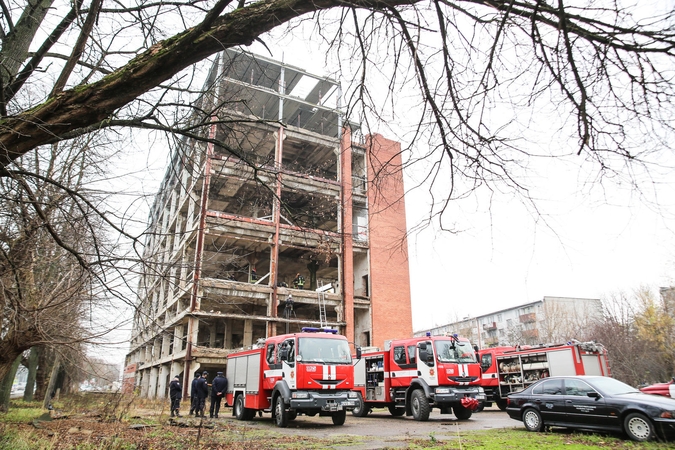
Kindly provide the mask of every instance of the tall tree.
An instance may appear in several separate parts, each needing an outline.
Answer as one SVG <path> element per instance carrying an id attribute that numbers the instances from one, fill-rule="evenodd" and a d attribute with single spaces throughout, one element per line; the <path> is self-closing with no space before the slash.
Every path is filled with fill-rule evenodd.
<path id="1" fill-rule="evenodd" d="M 444 217 L 449 202 L 479 188 L 516 190 L 532 201 L 523 175 L 530 159 L 569 157 L 570 146 L 532 148 L 527 145 L 543 104 L 558 121 L 559 136 L 572 141 L 573 152 L 601 176 L 611 175 L 622 180 L 658 161 L 658 152 L 670 143 L 673 85 L 671 79 L 675 46 L 672 9 L 647 15 L 637 4 L 524 0 L 258 0 L 234 2 L 223 0 L 102 4 L 101 0 L 66 2 L 0 1 L 3 10 L 0 58 L 0 173 L 10 205 L 21 194 L 20 215 L 8 215 L 5 230 L 9 237 L 0 244 L 6 260 L 2 275 L 14 280 L 11 294 L 5 293 L 5 306 L 20 298 L 36 301 L 49 291 L 61 294 L 57 302 L 99 279 L 96 274 L 107 258 L 67 241 L 67 219 L 54 226 L 44 210 L 60 211 L 54 204 L 34 198 L 35 183 L 47 183 L 32 166 L 26 171 L 24 157 L 50 153 L 50 144 L 62 144 L 131 126 L 199 137 L 199 124 L 188 122 L 191 84 L 199 78 L 184 69 L 224 49 L 265 41 L 268 32 L 285 25 L 291 30 L 307 23 L 313 26 L 314 38 L 345 58 L 348 110 L 367 124 L 396 114 L 396 97 L 415 91 L 420 107 L 406 116 L 417 123 L 410 141 L 424 144 L 425 151 L 410 163 L 424 164 L 426 182 L 439 184 L 429 216 L 445 228 Z M 19 353 L 35 343 L 31 331 L 0 340 L 0 377 Z M 35 274 L 65 267 L 75 286 L 64 284 L 41 287 Z M 390 91 L 381 102 L 372 89 L 384 78 Z M 96 227 L 85 221 L 81 234 L 96 243 Z M 44 329 L 44 340 L 59 341 L 60 329 Z M 27 317 L 24 310 L 15 316 L 3 310 L 3 327 L 12 319 Z M 45 40 L 38 42 L 39 30 L 47 30 Z M 42 306 L 28 311 L 56 311 Z M 202 111 L 201 117 L 209 121 L 210 111 Z M 45 258 L 36 249 L 50 249 Z M 80 161 L 76 151 L 71 161 Z"/>

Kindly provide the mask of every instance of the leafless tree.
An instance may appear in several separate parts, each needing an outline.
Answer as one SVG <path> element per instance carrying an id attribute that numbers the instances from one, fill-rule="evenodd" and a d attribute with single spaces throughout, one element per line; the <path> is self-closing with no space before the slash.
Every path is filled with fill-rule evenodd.
<path id="1" fill-rule="evenodd" d="M 8 255 L 2 276 L 14 276 L 25 291 L 11 293 L 37 300 L 40 294 L 57 294 L 57 303 L 88 286 L 101 287 L 98 269 L 106 257 L 99 253 L 93 255 L 63 237 L 71 231 L 65 220 L 58 226 L 42 215 L 47 204 L 32 198 L 36 183 L 47 183 L 25 168 L 25 156 L 44 154 L 75 139 L 136 127 L 200 138 L 199 124 L 188 123 L 191 90 L 196 77 L 186 68 L 222 50 L 266 40 L 267 33 L 281 26 L 297 27 L 312 22 L 315 35 L 346 60 L 341 69 L 349 73 L 348 110 L 367 123 L 392 117 L 384 111 L 397 112 L 397 98 L 414 92 L 418 102 L 417 126 L 410 141 L 428 149 L 407 162 L 425 166 L 423 181 L 434 198 L 429 218 L 447 229 L 444 215 L 450 202 L 478 189 L 517 191 L 532 201 L 524 175 L 530 160 L 578 156 L 601 179 L 608 176 L 633 182 L 637 170 L 650 169 L 670 140 L 673 92 L 672 73 L 675 40 L 672 10 L 645 15 L 638 4 L 583 2 L 440 0 L 262 0 L 231 2 L 223 0 L 103 5 L 102 1 L 64 3 L 57 0 L 2 2 L 2 27 L 0 57 L 0 173 L 10 203 L 12 191 L 22 196 L 22 208 L 29 208 L 33 222 L 6 222 L 5 233 L 32 232 L 3 250 Z M 573 139 L 573 146 L 531 147 L 528 143 L 544 109 L 560 139 Z M 0 371 L 26 347 L 21 334 L 9 340 L 5 331 L 0 349 Z M 68 283 L 41 286 L 31 273 L 35 267 L 43 271 L 56 267 L 69 272 Z M 390 91 L 382 102 L 371 88 L 385 77 Z M 42 337 L 59 342 L 59 328 L 42 328 Z M 86 241 L 97 239 L 90 222 L 85 222 Z M 35 258 L 37 249 L 50 249 L 46 258 Z M 38 30 L 47 30 L 47 38 L 37 43 Z"/>
<path id="2" fill-rule="evenodd" d="M 94 342 L 109 330 L 106 326 L 99 326 L 98 307 L 115 294 L 115 273 L 109 270 L 109 264 L 122 265 L 115 257 L 115 249 L 100 231 L 104 218 L 96 206 L 103 196 L 92 189 L 88 182 L 89 172 L 95 165 L 95 152 L 84 143 L 69 142 L 50 146 L 46 151 L 25 155 L 15 162 L 12 177 L 0 178 L 0 194 L 3 206 L 0 218 L 0 306 L 0 378 L 4 377 L 11 365 L 24 351 L 36 346 L 48 346 L 56 353 L 56 360 L 69 349 L 58 349 L 63 346 L 78 350 L 83 343 Z M 38 364 L 44 378 L 50 364 L 47 352 L 43 352 Z M 38 388 L 43 384 L 38 377 Z"/>
<path id="3" fill-rule="evenodd" d="M 666 334 L 653 332 L 656 330 L 645 330 L 645 326 L 656 324 L 666 325 L 672 322 L 666 317 L 649 308 L 651 296 L 648 289 L 641 288 L 632 293 L 620 292 L 612 293 L 603 299 L 604 314 L 603 319 L 595 324 L 590 331 L 592 339 L 603 344 L 607 348 L 612 376 L 634 386 L 666 380 L 672 376 L 672 347 L 664 348 L 668 343 Z"/>

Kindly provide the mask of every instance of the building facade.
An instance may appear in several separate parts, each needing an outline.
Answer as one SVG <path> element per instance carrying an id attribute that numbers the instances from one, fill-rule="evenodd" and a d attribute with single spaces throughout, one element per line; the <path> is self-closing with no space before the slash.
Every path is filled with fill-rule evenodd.
<path id="1" fill-rule="evenodd" d="M 602 318 L 603 311 L 600 299 L 557 297 L 545 297 L 541 300 L 475 317 L 466 317 L 462 320 L 426 330 L 415 332 L 415 336 L 423 336 L 428 332 L 434 335 L 452 334 L 456 333 L 468 338 L 480 348 L 499 346 L 532 345 L 568 342 L 571 338 L 583 341 L 587 340 L 585 334 L 594 322 Z"/>
<path id="2" fill-rule="evenodd" d="M 413 335 L 400 144 L 378 135 L 360 136 L 357 127 L 342 120 L 339 83 L 269 59 L 230 49 L 220 55 L 210 72 L 207 93 L 195 104 L 200 113 L 191 118 L 199 137 L 183 139 L 172 152 L 172 158 L 150 214 L 144 258 L 146 266 L 139 285 L 139 300 L 124 377 L 145 397 L 166 396 L 170 376 L 181 375 L 186 396 L 194 371 L 224 371 L 228 352 L 251 346 L 268 336 L 299 331 L 306 326 L 325 326 L 339 329 L 353 345 L 382 347 L 385 340 Z"/>

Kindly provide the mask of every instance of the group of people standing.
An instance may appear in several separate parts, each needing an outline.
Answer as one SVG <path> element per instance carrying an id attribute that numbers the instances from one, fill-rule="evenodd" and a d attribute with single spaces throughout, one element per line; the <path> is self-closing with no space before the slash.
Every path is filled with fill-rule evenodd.
<path id="1" fill-rule="evenodd" d="M 209 386 L 211 387 L 210 394 L 211 398 L 210 411 L 210 418 L 218 418 L 222 400 L 226 394 L 228 382 L 227 378 L 223 376 L 223 372 L 217 372 L 217 375 L 209 385 L 207 380 L 208 372 L 194 372 L 194 378 L 191 384 L 191 402 L 190 415 L 195 414 L 195 417 L 204 417 L 206 400 L 209 395 Z M 179 377 L 175 376 L 170 385 L 171 413 L 171 417 L 180 417 L 179 412 L 180 400 L 182 396 L 182 388 L 180 384 Z"/>

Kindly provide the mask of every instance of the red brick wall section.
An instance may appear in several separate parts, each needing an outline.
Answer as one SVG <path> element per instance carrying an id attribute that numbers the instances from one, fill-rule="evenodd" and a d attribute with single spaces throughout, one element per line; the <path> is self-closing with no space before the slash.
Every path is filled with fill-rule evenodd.
<path id="1" fill-rule="evenodd" d="M 383 348 L 385 340 L 412 337 L 412 321 L 410 283 L 403 179 L 401 171 L 401 150 L 400 143 L 389 140 L 380 135 L 370 135 L 367 141 L 368 157 L 368 179 L 370 264 L 372 323 L 372 345 Z"/>
<path id="2" fill-rule="evenodd" d="M 135 374 L 137 366 L 136 362 L 125 367 L 123 375 L 122 388 L 122 394 L 132 394 L 135 386 Z"/>

